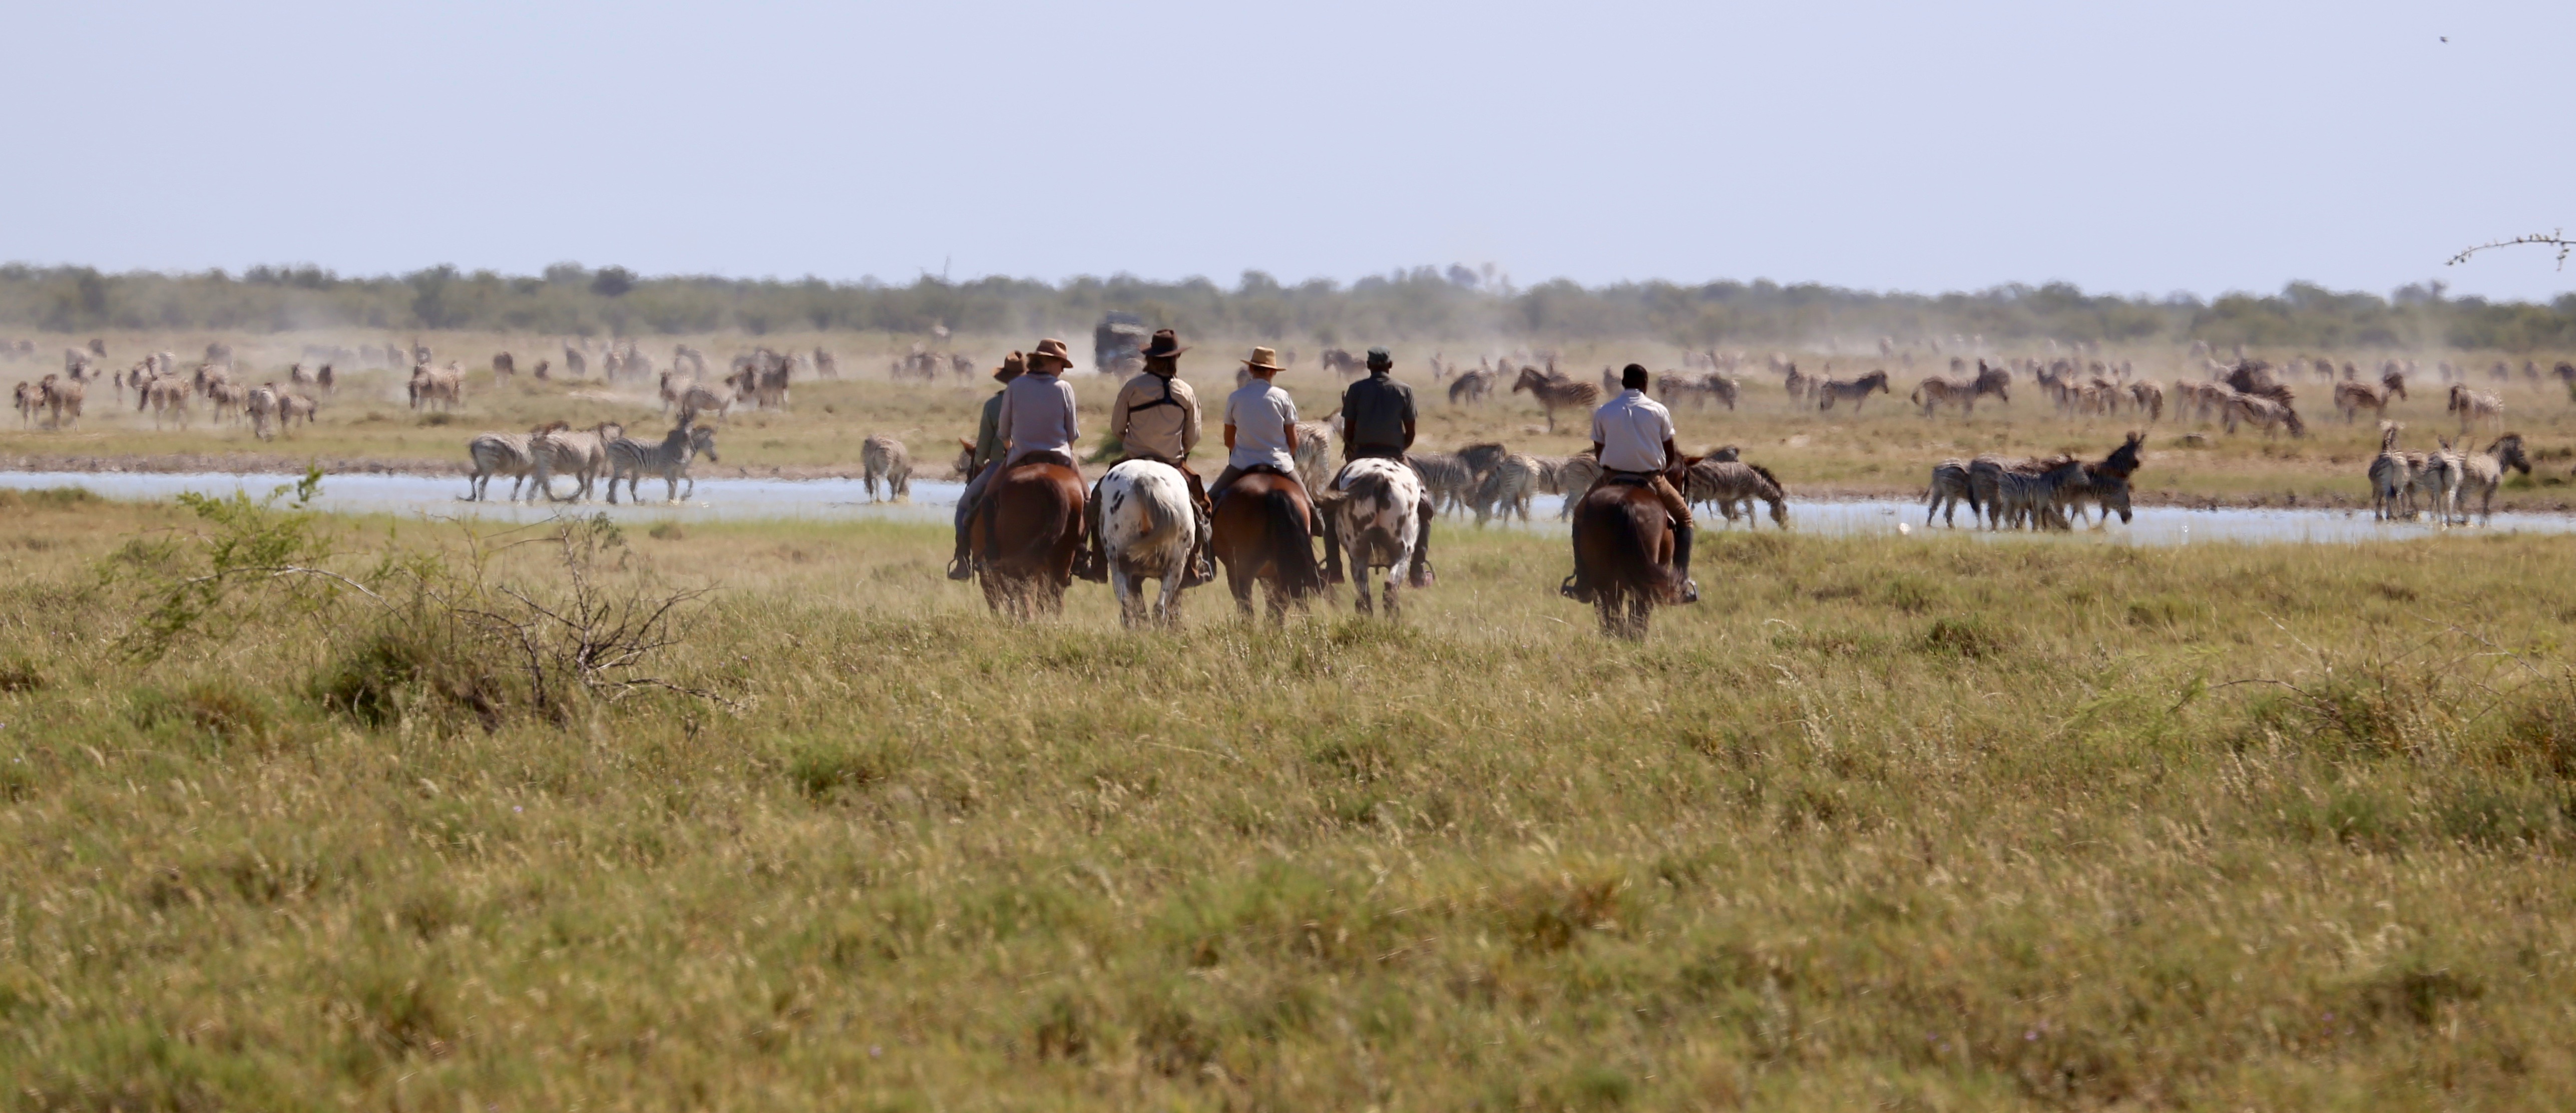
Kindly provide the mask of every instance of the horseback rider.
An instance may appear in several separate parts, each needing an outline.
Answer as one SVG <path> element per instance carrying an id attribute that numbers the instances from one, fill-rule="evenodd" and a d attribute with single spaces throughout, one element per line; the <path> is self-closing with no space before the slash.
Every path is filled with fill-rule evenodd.
<path id="1" fill-rule="evenodd" d="M 1201 414 L 1191 385 L 1177 377 L 1177 357 L 1189 349 L 1178 344 L 1174 329 L 1156 331 L 1141 354 L 1145 368 L 1123 386 L 1111 409 L 1107 435 L 1121 444 L 1120 462 L 1144 459 L 1169 465 L 1180 472 L 1188 484 L 1198 537 L 1183 586 L 1198 586 L 1214 578 L 1208 551 L 1211 506 L 1201 480 L 1185 463 L 1201 436 Z M 1108 571 L 1100 525 L 1099 481 L 1095 481 L 1086 509 L 1086 525 L 1091 541 L 1076 575 L 1094 582 L 1106 582 Z"/>
<path id="2" fill-rule="evenodd" d="M 1048 338 L 1024 357 L 1025 372 L 1005 385 L 996 414 L 996 427 L 1002 444 L 1001 461 L 987 471 L 995 476 L 1033 457 L 1045 457 L 1068 468 L 1076 468 L 1070 448 L 1080 435 L 1076 419 L 1076 398 L 1072 387 L 1058 376 L 1073 365 L 1063 340 Z M 982 490 L 972 490 L 972 498 L 961 495 L 960 522 L 983 509 Z M 962 559 L 949 573 L 954 580 L 972 576 L 972 565 Z M 962 524 L 959 543 L 962 551 L 966 543 Z"/>
<path id="3" fill-rule="evenodd" d="M 1371 347 L 1366 358 L 1368 376 L 1351 384 L 1343 394 L 1341 440 L 1345 462 L 1368 458 L 1393 459 L 1415 468 L 1407 453 L 1416 438 L 1417 412 L 1410 387 L 1391 378 L 1392 358 L 1386 347 Z M 1434 507 L 1426 493 L 1418 515 L 1418 533 L 1409 571 L 1409 583 L 1416 588 L 1429 586 L 1433 577 L 1426 551 Z M 1327 561 L 1337 573 L 1339 564 L 1338 546 L 1327 544 Z M 1338 474 L 1332 486 L 1339 490 L 1343 481 Z"/>
<path id="4" fill-rule="evenodd" d="M 1282 369 L 1272 348 L 1256 347 L 1244 366 L 1251 379 L 1228 396 L 1224 410 L 1223 441 L 1229 451 L 1229 464 L 1208 487 L 1215 502 L 1222 503 L 1236 479 L 1256 468 L 1279 475 L 1291 483 L 1298 483 L 1294 454 L 1298 446 L 1297 413 L 1292 397 L 1271 382 Z"/>
<path id="5" fill-rule="evenodd" d="M 1650 375 L 1642 365 L 1631 363 L 1621 373 L 1622 392 L 1598 408 L 1592 418 L 1592 450 L 1601 472 L 1585 495 L 1611 482 L 1643 483 L 1659 498 L 1674 524 L 1674 570 L 1682 581 L 1682 603 L 1697 603 L 1699 591 L 1689 575 L 1694 526 L 1689 506 L 1674 482 L 1681 476 L 1682 458 L 1674 444 L 1674 427 L 1667 408 L 1645 395 Z M 1560 587 L 1561 593 L 1582 603 L 1593 602 L 1593 587 L 1587 582 L 1578 545 L 1574 571 Z"/>
<path id="6" fill-rule="evenodd" d="M 991 374 L 1002 386 L 983 404 L 976 439 L 970 450 L 967 472 L 971 478 L 961 493 L 954 516 L 955 550 L 948 574 L 952 580 L 968 580 L 973 574 L 969 556 L 971 514 L 998 468 L 1003 450 L 1000 415 L 1008 384 L 1025 372 L 1025 356 L 1014 350 Z"/>

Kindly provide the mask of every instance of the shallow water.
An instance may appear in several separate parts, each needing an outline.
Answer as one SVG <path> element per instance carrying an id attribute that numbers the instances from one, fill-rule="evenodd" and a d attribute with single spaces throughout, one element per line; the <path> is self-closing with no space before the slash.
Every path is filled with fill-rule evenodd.
<path id="1" fill-rule="evenodd" d="M 513 522 L 541 520 L 563 512 L 606 513 L 619 520 L 948 520 L 962 483 L 916 480 L 909 503 L 870 502 L 860 480 L 709 479 L 700 481 L 689 501 L 674 505 L 650 500 L 662 488 L 648 480 L 643 505 L 592 503 L 513 504 L 502 500 L 508 484 L 496 482 L 489 502 L 463 502 L 464 478 L 371 473 L 328 476 L 317 506 L 333 512 L 415 514 Z M 2340 542 L 2432 536 L 2444 531 L 2428 523 L 2378 523 L 2366 512 L 2320 509 L 2224 509 L 2140 508 L 2131 523 L 2075 531 L 2072 539 L 2161 545 L 2197 542 Z M 255 497 L 296 481 L 296 476 L 103 472 L 0 472 L 0 488 L 84 487 L 107 497 L 132 500 L 166 499 L 185 490 L 222 495 L 245 490 Z M 1895 499 L 1792 503 L 1791 524 L 1798 532 L 1833 536 L 1882 535 L 1926 536 L 1950 531 L 1940 524 L 1925 528 L 1921 504 Z M 2504 514 L 2467 532 L 2576 533 L 2576 515 Z M 1550 495 L 1535 501 L 1528 529 L 1557 532 L 1561 499 Z M 1708 513 L 1701 524 L 1712 529 L 1746 529 Z M 1444 529 L 1472 528 L 1467 519 L 1443 518 Z M 1969 527 L 1964 512 L 1959 532 L 1998 537 Z"/>

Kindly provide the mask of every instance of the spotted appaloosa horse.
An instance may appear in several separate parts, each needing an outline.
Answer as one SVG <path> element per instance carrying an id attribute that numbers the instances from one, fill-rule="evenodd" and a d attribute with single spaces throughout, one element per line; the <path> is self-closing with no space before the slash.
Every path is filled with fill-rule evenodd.
<path id="1" fill-rule="evenodd" d="M 1216 560 L 1224 566 L 1230 590 L 1243 616 L 1251 615 L 1254 584 L 1265 586 L 1268 613 L 1274 621 L 1282 621 L 1290 605 L 1303 606 L 1305 600 L 1324 589 L 1313 546 L 1310 502 L 1296 480 L 1261 470 L 1242 474 L 1218 503 L 1214 517 L 1212 547 Z"/>
<path id="2" fill-rule="evenodd" d="M 980 553 L 979 578 L 989 608 L 1021 620 L 1061 612 L 1064 591 L 1071 581 L 1073 562 L 1085 539 L 1083 532 L 1085 487 L 1070 460 L 1060 455 L 1039 454 L 1027 457 L 994 479 L 971 528 L 970 543 Z"/>
<path id="3" fill-rule="evenodd" d="M 1102 547 L 1113 592 L 1119 603 L 1122 624 L 1133 628 L 1141 624 L 1174 625 L 1179 621 L 1178 602 L 1198 538 L 1187 480 L 1177 468 L 1153 460 L 1133 459 L 1113 466 L 1100 482 Z M 1150 578 L 1161 582 L 1158 596 L 1148 601 L 1141 584 Z"/>
<path id="4" fill-rule="evenodd" d="M 1681 583 L 1672 566 L 1674 542 L 1667 510 L 1647 485 L 1613 481 L 1601 485 L 1582 497 L 1573 515 L 1573 541 L 1595 597 L 1602 630 L 1607 635 L 1641 642 L 1647 635 L 1652 606 L 1679 602 Z"/>
<path id="5" fill-rule="evenodd" d="M 1323 499 L 1329 578 L 1338 578 L 1342 555 L 1347 555 L 1356 596 L 1356 609 L 1363 615 L 1373 613 L 1372 595 L 1367 581 L 1371 570 L 1384 567 L 1383 596 L 1387 617 L 1399 617 L 1399 587 L 1406 579 L 1418 538 L 1425 493 L 1413 470 L 1397 460 L 1362 457 L 1347 464 Z"/>

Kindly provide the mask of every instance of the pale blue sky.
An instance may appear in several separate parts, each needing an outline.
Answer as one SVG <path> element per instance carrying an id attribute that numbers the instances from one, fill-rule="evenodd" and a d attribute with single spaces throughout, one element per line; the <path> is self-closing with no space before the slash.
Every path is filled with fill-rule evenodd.
<path id="1" fill-rule="evenodd" d="M 2454 249 L 2495 236 L 2576 224 L 2576 149 L 2567 142 L 2576 5 L 2561 3 L 1583 3 L 1064 4 L 91 2 L 14 9 L 0 209 L 0 259 L 162 270 L 308 261 L 362 275 L 444 263 L 530 274 L 555 261 L 742 276 L 1076 275 L 1354 277 L 1402 265 L 1494 262 L 1520 281 L 1743 278 L 1931 291 L 2065 279 L 2102 292 L 2273 290 L 2294 277 L 2376 292 L 2430 277 L 2494 297 L 2548 298 L 2576 285 L 2537 249 L 2443 268 Z"/>

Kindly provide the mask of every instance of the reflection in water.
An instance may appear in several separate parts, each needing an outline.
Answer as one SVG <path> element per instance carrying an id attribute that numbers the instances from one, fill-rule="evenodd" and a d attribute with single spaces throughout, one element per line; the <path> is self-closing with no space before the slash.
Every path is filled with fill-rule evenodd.
<path id="1" fill-rule="evenodd" d="M 562 512 L 606 512 L 619 519 L 883 519 L 945 522 L 963 485 L 946 481 L 914 481 L 911 503 L 871 503 L 859 480 L 706 479 L 698 482 L 692 500 L 675 506 L 652 500 L 661 489 L 656 480 L 646 481 L 643 506 L 557 503 L 513 504 L 498 500 L 508 489 L 507 481 L 495 481 L 493 501 L 464 503 L 465 478 L 386 474 L 346 474 L 327 477 L 317 506 L 334 512 L 424 514 L 516 522 L 541 520 Z M 2140 508 L 2131 524 L 2075 530 L 2072 539 L 2152 544 L 2228 541 L 2340 542 L 2432 536 L 2443 531 L 2427 523 L 2376 523 L 2367 511 Z M 0 472 L 0 487 L 24 489 L 77 486 L 117 499 L 162 499 L 187 490 L 220 495 L 243 489 L 256 497 L 295 480 L 295 476 L 143 473 Z M 1790 520 L 1796 532 L 1834 536 L 1900 534 L 1921 537 L 1953 532 L 1941 525 L 1925 527 L 1920 503 L 1889 500 L 1792 503 Z M 2576 533 L 2576 515 L 2506 514 L 2469 532 Z M 1535 501 L 1531 529 L 1556 532 L 1560 499 L 1545 496 Z M 1749 528 L 1741 523 L 1730 526 L 1711 513 L 1701 523 L 1711 531 Z M 1440 523 L 1447 529 L 1473 528 L 1470 520 L 1450 517 Z M 1956 533 L 1983 536 L 2031 536 L 1989 533 L 1962 525 Z"/>

